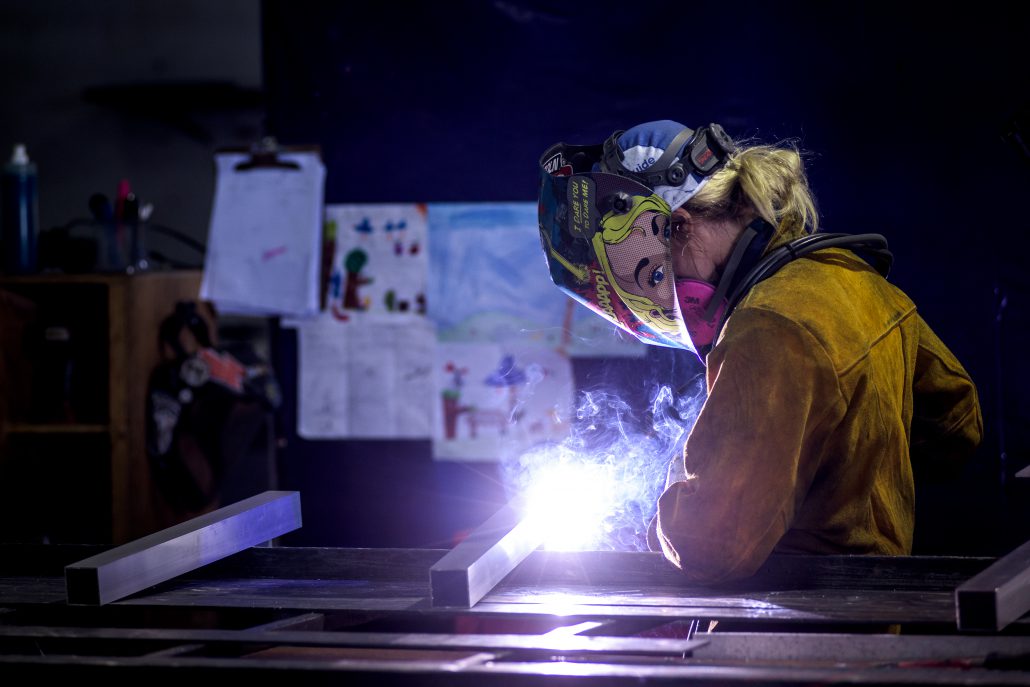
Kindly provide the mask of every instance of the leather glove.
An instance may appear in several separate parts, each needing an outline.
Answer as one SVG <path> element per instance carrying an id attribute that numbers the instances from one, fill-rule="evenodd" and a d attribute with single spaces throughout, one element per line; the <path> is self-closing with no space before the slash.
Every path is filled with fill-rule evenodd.
<path id="1" fill-rule="evenodd" d="M 687 480 L 687 475 L 685 467 L 685 456 L 682 454 L 676 454 L 670 461 L 667 470 L 667 474 L 665 484 L 665 491 L 675 482 Z"/>
<path id="2" fill-rule="evenodd" d="M 668 464 L 664 490 L 668 490 L 671 485 L 678 481 L 685 481 L 687 477 L 685 466 L 685 456 L 680 453 L 674 455 Z M 658 515 L 656 513 L 650 520 L 647 532 L 647 542 L 648 546 L 651 551 L 661 552 L 662 550 L 658 537 L 657 530 Z"/>
<path id="3" fill-rule="evenodd" d="M 648 527 L 646 539 L 649 550 L 653 552 L 662 552 L 661 544 L 658 538 L 657 529 L 658 516 L 657 512 L 651 519 Z"/>

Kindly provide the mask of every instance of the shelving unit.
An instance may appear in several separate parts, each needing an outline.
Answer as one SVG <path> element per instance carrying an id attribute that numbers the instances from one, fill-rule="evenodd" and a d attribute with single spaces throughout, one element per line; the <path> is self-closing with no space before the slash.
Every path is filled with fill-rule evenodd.
<path id="1" fill-rule="evenodd" d="M 21 322 L 9 311 L 0 311 L 0 331 L 8 331 L 3 343 L 18 350 L 6 351 L 8 381 L 4 386 L 6 417 L 0 417 L 0 485 L 4 531 L 11 538 L 79 543 L 122 543 L 170 525 L 183 518 L 163 502 L 150 475 L 146 451 L 145 414 L 148 375 L 159 361 L 158 327 L 179 300 L 197 300 L 201 276 L 198 270 L 123 275 L 44 275 L 0 277 L 0 287 L 31 305 Z M 10 335 L 20 328 L 21 337 Z"/>

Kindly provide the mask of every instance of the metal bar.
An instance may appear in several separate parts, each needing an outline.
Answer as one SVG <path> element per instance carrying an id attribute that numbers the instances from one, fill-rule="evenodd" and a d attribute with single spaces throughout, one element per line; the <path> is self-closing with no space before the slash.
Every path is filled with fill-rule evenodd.
<path id="1" fill-rule="evenodd" d="M 205 648 L 204 644 L 186 644 L 171 647 L 143 654 L 144 658 L 162 658 L 182 656 Z"/>
<path id="2" fill-rule="evenodd" d="M 187 644 L 221 644 L 330 647 L 362 647 L 400 649 L 502 651 L 525 653 L 596 654 L 651 656 L 679 658 L 706 644 L 707 640 L 569 635 L 565 636 L 505 634 L 366 633 L 279 630 L 267 631 L 242 630 L 79 628 L 29 626 L 19 627 L 0 626 L 0 639 L 68 640 L 118 643 L 166 641 Z"/>
<path id="3" fill-rule="evenodd" d="M 573 636 L 603 628 L 611 624 L 606 621 L 585 621 L 573 625 L 561 626 L 546 633 L 543 636 L 551 638 L 556 637 L 564 637 Z"/>
<path id="4" fill-rule="evenodd" d="M 990 558 L 896 556 L 824 555 L 772 555 L 753 577 L 717 586 L 719 590 L 738 591 L 873 589 L 953 592 L 955 587 L 986 568 L 994 561 Z M 702 589 L 687 582 L 682 573 L 669 563 L 660 553 L 608 551 L 574 552 L 538 550 L 528 557 L 505 583 L 537 586 L 544 584 L 612 584 L 640 586 L 666 585 L 689 589 Z"/>
<path id="5" fill-rule="evenodd" d="M 859 633 L 721 633 L 717 631 L 704 636 L 709 643 L 694 652 L 694 658 L 701 662 L 722 660 L 799 662 L 806 661 L 836 661 L 840 662 L 863 661 L 882 663 L 893 661 L 941 660 L 952 658 L 983 658 L 992 654 L 999 656 L 1024 656 L 1030 653 L 1030 636 L 865 634 Z"/>
<path id="6" fill-rule="evenodd" d="M 434 606 L 448 606 L 471 607 L 492 589 L 542 543 L 543 532 L 537 523 L 526 517 L 519 502 L 513 501 L 502 508 L 430 568 L 431 599 Z"/>
<path id="7" fill-rule="evenodd" d="M 325 630 L 325 613 L 308 613 L 284 618 L 249 628 L 249 631 L 278 631 L 293 630 L 316 631 Z"/>
<path id="8" fill-rule="evenodd" d="M 745 581 L 719 586 L 722 590 L 767 591 L 790 589 L 905 589 L 954 592 L 955 588 L 995 562 L 995 557 L 791 555 L 773 554 L 755 576 Z M 254 547 L 200 569 L 190 577 L 213 579 L 250 577 L 288 579 L 345 579 L 370 581 L 413 580 L 427 587 L 426 571 L 448 552 L 443 549 L 296 547 Z M 570 584 L 672 585 L 689 588 L 682 574 L 657 553 L 621 551 L 577 552 L 538 550 L 530 554 L 507 581 L 537 585 Z M 0 544 L 0 576 L 63 576 L 64 566 L 102 552 L 110 547 L 53 544 Z"/>
<path id="9" fill-rule="evenodd" d="M 68 603 L 92 605 L 106 604 L 299 528 L 302 524 L 299 492 L 268 491 L 72 564 L 64 568 Z"/>
<path id="10" fill-rule="evenodd" d="M 1030 676 L 1017 669 L 997 670 L 991 660 L 959 670 L 949 662 L 936 666 L 872 666 L 831 661 L 797 665 L 743 663 L 738 665 L 704 664 L 656 659 L 648 662 L 506 661 L 483 661 L 477 656 L 455 658 L 402 660 L 355 658 L 282 661 L 278 659 L 203 657 L 141 657 L 0 655 L 0 672 L 11 680 L 26 681 L 101 679 L 107 684 L 137 684 L 142 680 L 164 683 L 175 681 L 229 681 L 242 684 L 267 682 L 270 675 L 300 684 L 393 685 L 467 687 L 498 687 L 516 685 L 551 685 L 629 687 L 648 685 L 716 684 L 735 685 L 809 685 L 821 687 L 828 684 L 871 685 L 1030 685 Z"/>
<path id="11" fill-rule="evenodd" d="M 958 629 L 962 631 L 978 630 L 991 631 L 1000 631 L 1008 625 L 1030 611 L 1030 540 L 994 563 L 980 573 L 958 587 L 955 592 L 955 601 Z"/>
<path id="12" fill-rule="evenodd" d="M 427 570 L 448 551 L 440 549 L 353 548 L 309 547 L 256 547 L 197 571 L 196 577 L 217 579 L 247 577 L 302 579 L 343 579 L 375 581 L 403 580 L 416 580 L 428 589 Z M 0 557 L 4 552 L 5 547 L 0 547 Z M 285 556 L 282 551 L 290 551 Z M 968 574 L 960 579 L 968 579 Z"/>

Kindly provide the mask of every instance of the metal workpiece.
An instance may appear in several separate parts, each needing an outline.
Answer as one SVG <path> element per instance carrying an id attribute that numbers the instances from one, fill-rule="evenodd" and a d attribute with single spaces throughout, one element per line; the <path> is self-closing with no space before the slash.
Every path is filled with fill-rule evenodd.
<path id="1" fill-rule="evenodd" d="M 0 626 L 0 647 L 10 639 L 88 641 L 96 645 L 109 644 L 123 650 L 133 644 L 168 642 L 214 645 L 260 645 L 326 647 L 387 647 L 393 649 L 458 650 L 475 650 L 515 652 L 522 654 L 564 655 L 568 656 L 596 654 L 653 657 L 682 658 L 707 643 L 707 639 L 689 639 L 566 635 L 550 633 L 539 635 L 517 634 L 453 634 L 431 633 L 338 632 L 262 629 L 258 630 L 98 628 L 16 627 Z"/>
<path id="2" fill-rule="evenodd" d="M 0 675 L 13 684 L 48 679 L 76 680 L 91 673 L 109 685 L 191 680 L 220 681 L 267 680 L 269 675 L 300 684 L 391 684 L 496 687 L 560 685 L 759 684 L 962 684 L 969 685 L 1030 684 L 1030 614 L 1013 621 L 1003 634 L 959 632 L 955 625 L 955 588 L 989 570 L 993 558 L 774 555 L 752 578 L 729 585 L 703 587 L 690 584 L 658 555 L 642 552 L 561 552 L 534 550 L 472 607 L 433 605 L 428 570 L 453 553 L 440 550 L 253 547 L 123 599 L 98 607 L 64 604 L 65 567 L 102 550 L 61 545 L 0 545 L 0 610 L 7 609 L 0 627 Z M 476 583 L 477 564 L 497 554 L 495 548 L 524 523 L 515 512 L 504 512 L 476 550 L 465 551 L 464 600 L 481 593 L 502 571 L 493 567 L 483 584 Z"/>
<path id="3" fill-rule="evenodd" d="M 1001 558 L 957 588 L 955 592 L 955 602 L 958 628 L 962 631 L 999 631 L 1030 611 L 1030 540 Z"/>
<path id="4" fill-rule="evenodd" d="M 472 607 L 508 575 L 543 542 L 543 529 L 537 521 L 527 515 L 521 502 L 514 500 L 502 508 L 430 568 L 431 601 L 433 606 Z"/>
<path id="5" fill-rule="evenodd" d="M 100 605 L 115 601 L 251 547 L 270 540 L 301 527 L 300 492 L 267 491 L 64 567 L 68 604 Z"/>
<path id="6" fill-rule="evenodd" d="M 594 685 L 630 686 L 696 683 L 742 685 L 908 684 L 1030 685 L 1025 660 L 1028 637 L 997 638 L 876 635 L 777 634 L 707 635 L 702 640 L 620 637 L 566 637 L 564 645 L 544 635 L 471 635 L 340 632 L 253 632 L 246 630 L 0 627 L 0 669 L 7 678 L 23 681 L 94 674 L 109 684 L 137 684 L 140 678 L 162 684 L 187 680 L 220 681 L 267 680 L 269 675 L 297 684 L 509 686 Z M 68 653 L 68 645 L 92 647 L 88 654 Z"/>
<path id="7" fill-rule="evenodd" d="M 995 636 L 866 634 L 846 633 L 823 633 L 729 632 L 716 632 L 697 635 L 705 640 L 705 645 L 696 647 L 695 658 L 705 661 L 731 660 L 760 662 L 765 661 L 795 662 L 816 661 L 884 664 L 906 661 L 941 662 L 951 659 L 994 656 L 998 657 L 1018 657 L 1030 655 L 1030 636 L 999 637 Z"/>

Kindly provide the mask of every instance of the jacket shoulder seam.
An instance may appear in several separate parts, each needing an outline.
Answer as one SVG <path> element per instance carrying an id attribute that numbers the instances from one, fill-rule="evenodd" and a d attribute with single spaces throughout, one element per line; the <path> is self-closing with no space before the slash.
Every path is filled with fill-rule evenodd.
<path id="1" fill-rule="evenodd" d="M 820 352 L 825 364 L 826 368 L 833 372 L 834 381 L 838 396 L 838 400 L 844 401 L 844 394 L 840 382 L 840 375 L 834 366 L 833 361 L 822 341 L 813 333 L 809 327 L 802 323 L 797 321 L 774 309 L 759 305 L 751 305 L 749 309 L 771 315 L 780 320 L 789 324 L 805 334 L 813 342 Z"/>

